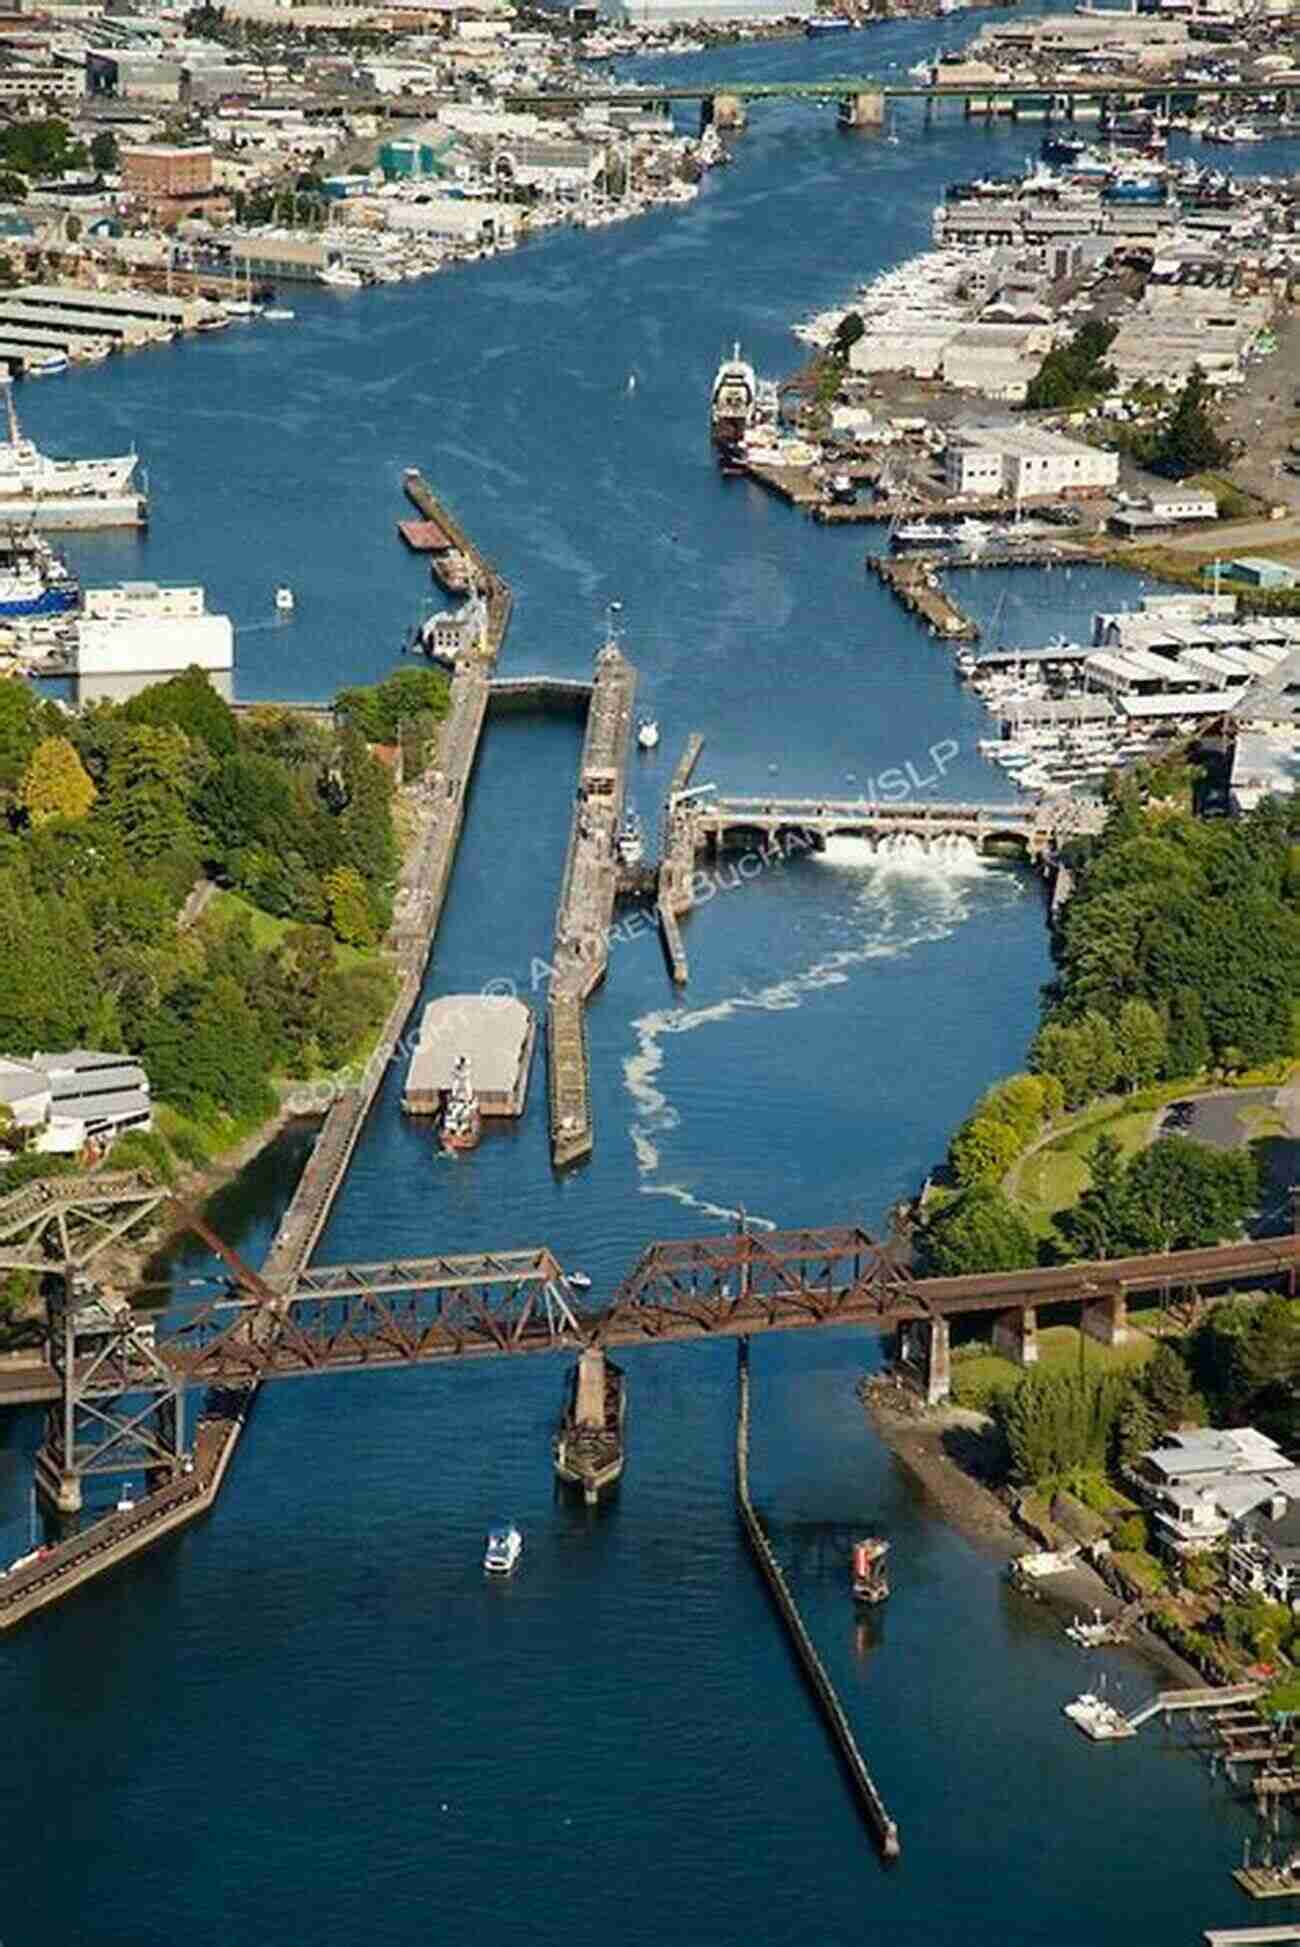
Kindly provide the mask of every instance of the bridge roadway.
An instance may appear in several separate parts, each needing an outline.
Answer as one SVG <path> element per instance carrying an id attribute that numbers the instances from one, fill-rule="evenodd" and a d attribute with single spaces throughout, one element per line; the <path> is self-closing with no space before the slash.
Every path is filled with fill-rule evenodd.
<path id="1" fill-rule="evenodd" d="M 156 1347 L 167 1365 L 193 1383 L 221 1384 L 481 1356 L 642 1346 L 841 1325 L 880 1330 L 983 1312 L 1030 1315 L 1046 1305 L 1079 1304 L 1091 1311 L 1115 1307 L 1120 1327 L 1127 1299 L 1282 1278 L 1293 1291 L 1300 1259 L 1300 1235 L 1248 1240 L 1226 1246 L 961 1277 L 917 1278 L 859 1227 L 828 1227 L 761 1234 L 720 1235 L 651 1245 L 606 1305 L 583 1304 L 548 1248 L 311 1268 L 290 1279 L 268 1279 L 282 1328 L 268 1336 L 248 1331 L 249 1316 L 265 1301 L 255 1292 L 236 1290 L 197 1311 Z"/>
<path id="2" fill-rule="evenodd" d="M 1270 91 L 1270 84 L 1252 82 L 1153 81 L 1151 77 L 1115 77 L 1062 83 L 1029 75 L 1023 78 L 929 84 L 873 76 L 849 75 L 776 81 L 703 79 L 692 82 L 633 86 L 610 79 L 579 90 L 509 93 L 504 104 L 512 111 L 545 112 L 549 109 L 579 107 L 589 102 L 629 106 L 652 106 L 660 102 L 710 100 L 721 96 L 746 101 L 786 98 L 825 101 L 875 94 L 889 100 L 917 100 L 937 103 L 1020 96 L 1046 96 L 1066 101 L 1164 101 L 1168 96 L 1242 100 Z"/>

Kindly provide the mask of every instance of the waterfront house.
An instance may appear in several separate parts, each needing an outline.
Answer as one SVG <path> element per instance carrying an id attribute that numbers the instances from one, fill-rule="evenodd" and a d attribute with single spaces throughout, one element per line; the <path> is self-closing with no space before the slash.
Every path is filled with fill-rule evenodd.
<path id="1" fill-rule="evenodd" d="M 1141 1455 L 1134 1470 L 1134 1483 L 1150 1515 L 1155 1545 L 1180 1556 L 1206 1551 L 1224 1542 L 1235 1522 L 1277 1500 L 1300 1501 L 1300 1468 L 1292 1466 L 1280 1447 L 1269 1437 L 1250 1427 L 1227 1429 L 1194 1429 L 1167 1434 L 1164 1444 Z"/>
<path id="2" fill-rule="evenodd" d="M 1228 1578 L 1231 1589 L 1243 1596 L 1257 1596 L 1284 1604 L 1300 1614 L 1300 1499 L 1278 1493 L 1234 1522 L 1230 1531 L 1228 1546 Z"/>

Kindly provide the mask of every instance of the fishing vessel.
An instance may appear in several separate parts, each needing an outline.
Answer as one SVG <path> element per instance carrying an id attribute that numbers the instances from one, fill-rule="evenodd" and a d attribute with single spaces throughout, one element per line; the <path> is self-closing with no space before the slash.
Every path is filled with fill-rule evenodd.
<path id="1" fill-rule="evenodd" d="M 649 717 L 644 717 L 639 720 L 637 732 L 637 739 L 639 747 L 644 750 L 654 749 L 660 743 L 660 730 L 657 720 Z"/>
<path id="2" fill-rule="evenodd" d="M 586 1505 L 595 1505 L 601 1492 L 618 1481 L 624 1468 L 624 1425 L 626 1409 L 626 1391 L 622 1369 L 598 1352 L 588 1352 L 576 1363 L 569 1378 L 567 1399 L 562 1420 L 553 1442 L 553 1458 L 556 1475 L 566 1483 L 581 1488 Z"/>
<path id="3" fill-rule="evenodd" d="M 635 811 L 630 809 L 626 814 L 616 842 L 618 860 L 623 866 L 631 868 L 641 864 L 644 854 L 644 844 L 641 823 Z"/>
<path id="4" fill-rule="evenodd" d="M 738 446 L 754 419 L 758 390 L 757 376 L 754 367 L 741 357 L 739 344 L 735 343 L 731 358 L 722 360 L 715 377 L 711 398 L 711 425 L 714 442 L 721 448 L 731 450 Z"/>
<path id="5" fill-rule="evenodd" d="M 515 1523 L 511 1522 L 494 1527 L 487 1535 L 483 1566 L 487 1574 L 508 1575 L 513 1572 L 521 1556 L 523 1545 L 523 1537 Z"/>
<path id="6" fill-rule="evenodd" d="M 0 443 L 0 502 L 15 496 L 30 498 L 88 495 L 111 495 L 127 490 L 138 462 L 135 452 L 109 459 L 61 460 L 46 456 L 20 430 L 10 381 L 0 379 L 5 389 L 8 439 Z"/>
<path id="7" fill-rule="evenodd" d="M 852 1593 L 856 1602 L 872 1605 L 880 1603 L 888 1597 L 890 1590 L 885 1564 L 890 1544 L 880 1537 L 869 1536 L 855 1542 L 853 1548 L 853 1570 Z"/>
<path id="8" fill-rule="evenodd" d="M 460 1054 L 453 1063 L 452 1078 L 442 1106 L 440 1121 L 440 1138 L 443 1148 L 448 1151 L 466 1151 L 476 1146 L 481 1136 L 481 1115 L 472 1084 L 468 1057 Z"/>

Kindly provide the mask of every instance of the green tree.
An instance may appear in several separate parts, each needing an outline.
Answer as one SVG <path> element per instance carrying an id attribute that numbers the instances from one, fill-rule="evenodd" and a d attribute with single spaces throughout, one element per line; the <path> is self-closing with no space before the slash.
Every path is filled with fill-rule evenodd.
<path id="1" fill-rule="evenodd" d="M 323 883 L 332 928 L 336 936 L 345 944 L 363 948 L 374 945 L 375 929 L 365 884 L 355 867 L 339 866 L 327 875 Z"/>
<path id="2" fill-rule="evenodd" d="M 1058 409 L 1090 403 L 1096 397 L 1112 389 L 1115 383 L 1114 369 L 1105 363 L 1105 355 L 1117 331 L 1117 326 L 1090 321 L 1080 327 L 1064 345 L 1057 346 L 1047 354 L 1027 389 L 1026 405 L 1030 410 Z"/>
<path id="3" fill-rule="evenodd" d="M 22 803 L 33 823 L 38 825 L 52 818 L 81 819 L 87 814 L 97 798 L 96 787 L 85 770 L 74 746 L 64 737 L 47 737 L 37 744 L 28 762 L 22 784 Z"/>
<path id="4" fill-rule="evenodd" d="M 1129 1390 L 1117 1413 L 1114 1436 L 1113 1459 L 1120 1467 L 1132 1467 L 1141 1456 L 1157 1444 L 1159 1429 L 1155 1414 L 1141 1391 L 1134 1387 Z"/>
<path id="5" fill-rule="evenodd" d="M 1104 1131 L 1096 1140 L 1089 1157 L 1089 1183 L 1073 1206 L 1062 1214 L 1058 1225 L 1072 1255 L 1085 1259 L 1107 1259 L 1123 1253 L 1128 1241 L 1128 1188 L 1120 1146 L 1114 1137 Z"/>
<path id="6" fill-rule="evenodd" d="M 121 716 L 128 723 L 180 729 L 192 741 L 204 746 L 216 756 L 227 756 L 235 751 L 238 739 L 236 716 L 228 703 L 215 690 L 207 674 L 194 665 L 167 681 L 150 685 L 123 705 Z"/>
<path id="7" fill-rule="evenodd" d="M 1175 1347 L 1167 1341 L 1161 1341 L 1144 1369 L 1141 1380 L 1141 1389 L 1150 1405 L 1160 1431 L 1172 1430 L 1182 1425 L 1188 1414 L 1192 1390 L 1190 1373 L 1186 1363 Z"/>
<path id="8" fill-rule="evenodd" d="M 413 665 L 395 672 L 377 685 L 343 689 L 334 701 L 337 717 L 369 743 L 397 743 L 402 724 L 420 714 L 428 714 L 441 723 L 450 708 L 450 678 L 441 671 L 425 666 Z"/>
<path id="9" fill-rule="evenodd" d="M 1212 1245 L 1240 1235 L 1258 1194 L 1258 1168 L 1249 1153 L 1211 1151 L 1186 1137 L 1164 1137 L 1132 1159 L 1127 1168 L 1127 1248 L 1136 1251 L 1164 1251 Z"/>
<path id="10" fill-rule="evenodd" d="M 11 678 L 0 680 L 0 797 L 16 794 L 37 744 L 54 730 L 50 712 L 27 683 Z"/>
<path id="11" fill-rule="evenodd" d="M 1204 375 L 1199 367 L 1194 367 L 1180 394 L 1174 411 L 1156 445 L 1150 464 L 1155 471 L 1177 479 L 1224 465 L 1229 456 L 1227 447 L 1216 431 L 1209 410 L 1209 395 Z"/>
<path id="12" fill-rule="evenodd" d="M 922 1260 L 928 1273 L 937 1276 L 1028 1268 L 1037 1262 L 1037 1243 L 1022 1214 L 999 1189 L 979 1184 L 944 1206 L 926 1225 L 919 1241 Z"/>
<path id="13" fill-rule="evenodd" d="M 850 311 L 841 320 L 835 331 L 833 344 L 836 356 L 843 360 L 847 360 L 852 348 L 865 334 L 865 327 L 862 317 L 856 312 Z"/>
<path id="14" fill-rule="evenodd" d="M 1194 988 L 1180 986 L 1170 994 L 1166 1052 L 1166 1070 L 1171 1076 L 1195 1078 L 1205 1072 L 1210 1063 L 1211 1047 L 1199 996 Z"/>
<path id="15" fill-rule="evenodd" d="M 1135 1090 L 1153 1081 L 1160 1072 L 1166 1058 L 1167 1042 L 1165 1025 L 1160 1015 L 1148 1002 L 1136 998 L 1125 1002 L 1119 1012 L 1114 1034 L 1118 1072 L 1130 1089 Z"/>

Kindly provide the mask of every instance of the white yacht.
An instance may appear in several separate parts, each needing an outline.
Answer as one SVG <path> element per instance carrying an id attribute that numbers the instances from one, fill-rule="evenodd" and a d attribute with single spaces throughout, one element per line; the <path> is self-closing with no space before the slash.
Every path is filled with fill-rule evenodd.
<path id="1" fill-rule="evenodd" d="M 41 453 L 34 443 L 21 434 L 14 405 L 11 383 L 0 379 L 5 391 L 8 419 L 8 439 L 0 442 L 0 500 L 19 495 L 41 498 L 52 496 L 92 494 L 109 495 L 127 490 L 138 460 L 134 451 L 121 457 L 80 460 L 56 460 Z"/>
<path id="2" fill-rule="evenodd" d="M 1133 1727 L 1123 1713 L 1108 1701 L 1092 1693 L 1082 1693 L 1079 1697 L 1063 1706 L 1064 1713 L 1084 1734 L 1097 1741 L 1107 1741 L 1130 1737 L 1135 1734 Z"/>
<path id="3" fill-rule="evenodd" d="M 295 320 L 295 313 L 292 308 L 281 306 L 266 306 L 262 312 L 263 318 L 268 321 L 279 322 L 286 322 Z"/>
<path id="4" fill-rule="evenodd" d="M 331 264 L 320 272 L 320 282 L 333 288 L 358 289 L 362 287 L 365 280 L 359 272 L 341 264 Z"/>
<path id="5" fill-rule="evenodd" d="M 754 417 L 758 393 L 758 381 L 754 367 L 741 357 L 739 344 L 735 343 L 731 358 L 722 361 L 715 376 L 711 399 L 711 423 L 714 441 L 721 446 L 734 446 L 742 439 Z"/>
<path id="6" fill-rule="evenodd" d="M 522 1552 L 523 1538 L 517 1527 L 512 1522 L 494 1528 L 488 1533 L 483 1561 L 484 1570 L 491 1574 L 508 1575 L 514 1571 Z"/>
<path id="7" fill-rule="evenodd" d="M 639 747 L 644 750 L 654 749 L 660 743 L 660 730 L 657 720 L 649 717 L 642 717 L 638 723 L 637 738 Z"/>

